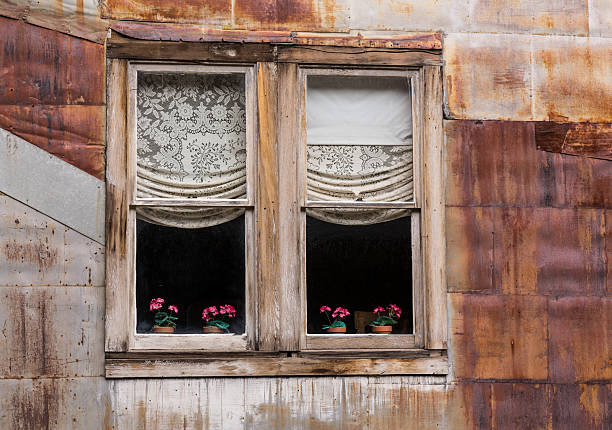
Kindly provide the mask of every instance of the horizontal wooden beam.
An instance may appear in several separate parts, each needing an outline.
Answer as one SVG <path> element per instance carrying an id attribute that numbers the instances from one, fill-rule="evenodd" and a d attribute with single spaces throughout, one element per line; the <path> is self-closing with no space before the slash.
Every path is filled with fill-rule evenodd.
<path id="1" fill-rule="evenodd" d="M 258 358 L 253 357 L 224 359 L 214 358 L 182 359 L 106 359 L 106 378 L 157 378 L 202 377 L 311 376 L 336 375 L 444 375 L 448 373 L 448 361 L 446 356 L 431 357 L 401 358 L 326 358 L 306 357 Z"/>

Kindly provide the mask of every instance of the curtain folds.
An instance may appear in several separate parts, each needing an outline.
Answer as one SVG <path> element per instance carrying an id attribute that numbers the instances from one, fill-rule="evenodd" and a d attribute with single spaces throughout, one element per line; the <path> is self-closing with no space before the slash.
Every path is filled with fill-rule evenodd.
<path id="1" fill-rule="evenodd" d="M 406 202 L 413 200 L 413 168 L 411 95 L 407 80 L 401 77 L 343 76 L 310 76 L 308 80 L 307 101 L 307 200 L 324 201 Z M 311 209 L 307 211 L 308 215 L 327 222 L 350 225 L 362 225 L 384 222 L 408 215 L 409 210 L 384 209 L 334 208 L 330 209 Z"/>
<path id="2" fill-rule="evenodd" d="M 137 103 L 137 197 L 142 198 L 182 198 L 223 199 L 246 198 L 246 123 L 244 78 L 240 75 L 182 74 L 141 73 L 138 78 Z M 138 207 L 137 214 L 139 218 L 160 225 L 185 228 L 200 228 L 224 223 L 240 216 L 245 211 L 240 208 L 162 208 Z"/>

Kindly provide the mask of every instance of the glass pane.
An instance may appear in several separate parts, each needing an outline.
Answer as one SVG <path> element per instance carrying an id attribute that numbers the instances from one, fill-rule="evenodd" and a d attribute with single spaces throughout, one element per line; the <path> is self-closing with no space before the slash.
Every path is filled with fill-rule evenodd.
<path id="1" fill-rule="evenodd" d="M 245 79 L 243 74 L 146 73 L 139 72 L 138 76 L 137 101 L 137 196 L 141 198 L 153 197 L 160 198 L 210 198 L 221 199 L 246 197 L 246 126 Z"/>
<path id="2" fill-rule="evenodd" d="M 397 325 L 393 326 L 393 334 L 412 334 L 412 288 L 411 227 L 410 216 L 372 225 L 349 226 L 334 224 L 307 217 L 306 267 L 307 271 L 307 320 L 309 333 L 324 333 L 322 326 L 328 323 L 324 314 L 319 313 L 321 306 L 329 306 L 332 310 L 338 307 L 347 308 L 351 314 L 343 320 L 347 327 L 347 333 L 359 333 L 370 332 L 370 324 L 374 318 L 373 311 L 376 306 L 398 305 L 403 311 Z"/>
<path id="3" fill-rule="evenodd" d="M 409 80 L 405 77 L 351 76 L 309 76 L 307 95 L 307 196 L 309 200 L 390 201 L 413 201 L 413 161 L 411 96 Z"/>
<path id="4" fill-rule="evenodd" d="M 232 221 L 210 227 L 197 229 L 184 229 L 157 225 L 141 220 L 137 220 L 136 281 L 137 287 L 137 333 L 150 333 L 154 320 L 154 313 L 149 308 L 150 300 L 156 298 L 163 298 L 166 305 L 174 305 L 178 308 L 176 333 L 203 333 L 202 311 L 207 307 L 231 304 L 237 311 L 237 317 L 230 322 L 229 333 L 243 333 L 245 324 L 245 244 L 244 215 Z"/>

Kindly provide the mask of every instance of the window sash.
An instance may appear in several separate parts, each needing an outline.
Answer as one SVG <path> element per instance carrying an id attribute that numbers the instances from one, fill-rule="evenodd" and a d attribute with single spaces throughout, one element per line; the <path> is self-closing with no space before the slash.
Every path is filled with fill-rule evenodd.
<path id="1" fill-rule="evenodd" d="M 421 186 L 422 116 L 420 112 L 423 96 L 422 71 L 409 69 L 337 68 L 299 67 L 299 91 L 300 99 L 299 108 L 300 140 L 298 159 L 298 173 L 299 183 L 298 196 L 300 208 L 300 238 L 299 245 L 301 297 L 300 345 L 302 350 L 395 349 L 405 349 L 422 348 L 424 344 L 424 288 L 421 252 L 421 223 L 420 218 Z M 341 335 L 313 334 L 307 333 L 306 224 L 306 212 L 307 208 L 353 208 L 410 209 L 411 225 L 413 334 L 393 334 L 384 336 L 372 334 L 351 334 Z M 306 163 L 307 159 L 307 137 L 306 122 L 307 78 L 313 76 L 381 76 L 404 77 L 410 81 L 412 104 L 413 174 L 414 200 L 407 202 L 384 201 L 380 202 L 358 201 L 324 201 L 308 200 L 307 195 Z"/>
<path id="2" fill-rule="evenodd" d="M 185 350 L 236 351 L 250 349 L 255 342 L 255 276 L 254 272 L 255 258 L 253 251 L 255 244 L 253 208 L 256 194 L 255 164 L 257 111 L 256 97 L 255 71 L 253 66 L 181 65 L 172 64 L 128 63 L 128 84 L 127 125 L 128 129 L 127 144 L 127 197 L 129 208 L 127 225 L 128 271 L 128 282 L 130 306 L 128 312 L 129 350 Z M 236 208 L 245 207 L 245 334 L 159 334 L 137 333 L 136 288 L 136 211 L 137 207 L 163 208 L 168 207 L 209 208 L 220 207 Z M 138 72 L 222 74 L 245 74 L 246 116 L 246 152 L 247 199 L 169 198 L 137 198 L 137 113 L 136 102 L 138 78 Z"/>

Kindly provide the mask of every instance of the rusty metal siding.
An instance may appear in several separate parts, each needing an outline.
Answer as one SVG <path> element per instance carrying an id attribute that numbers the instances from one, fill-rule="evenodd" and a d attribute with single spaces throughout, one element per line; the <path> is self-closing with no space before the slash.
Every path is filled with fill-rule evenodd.
<path id="1" fill-rule="evenodd" d="M 14 20 L 0 17 L 0 75 L 0 126 L 102 180 L 104 172 L 105 76 L 103 47 L 97 44 L 70 37 L 54 31 L 43 29 Z"/>

